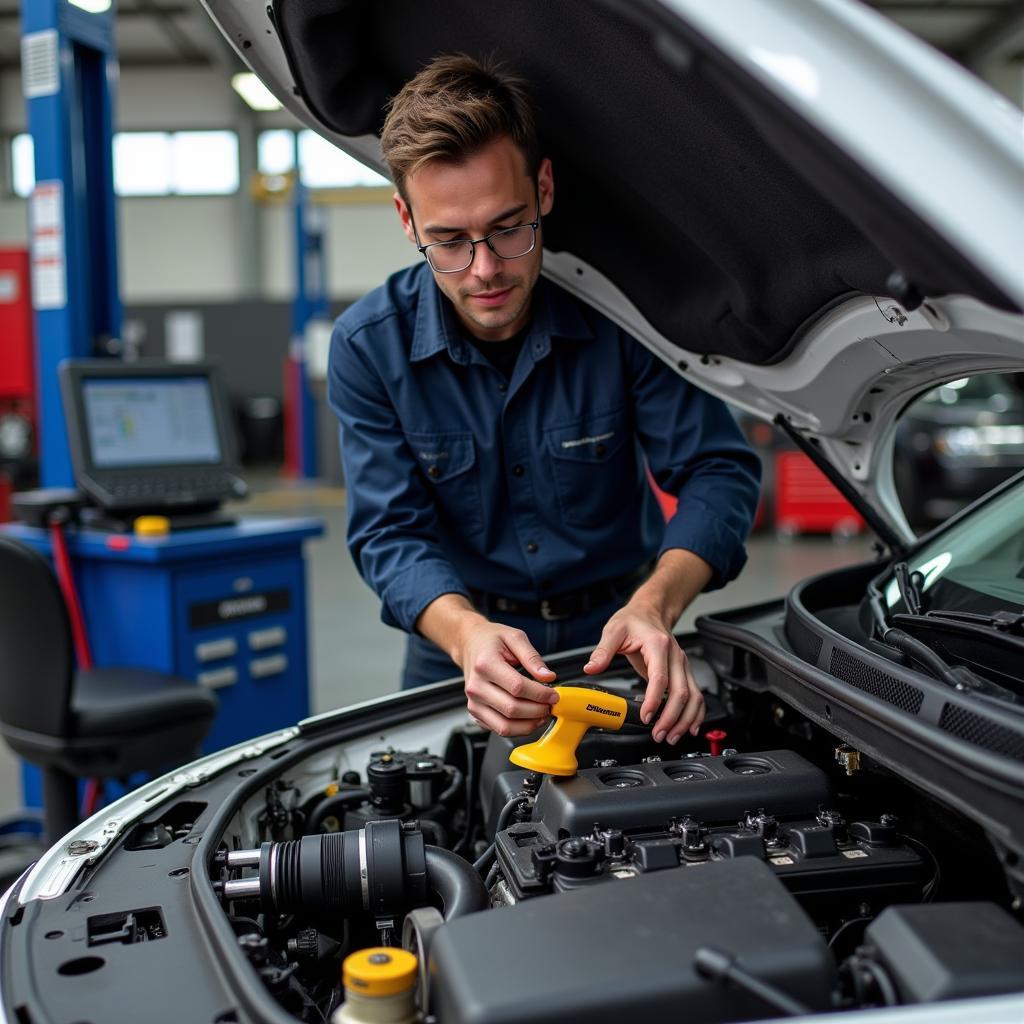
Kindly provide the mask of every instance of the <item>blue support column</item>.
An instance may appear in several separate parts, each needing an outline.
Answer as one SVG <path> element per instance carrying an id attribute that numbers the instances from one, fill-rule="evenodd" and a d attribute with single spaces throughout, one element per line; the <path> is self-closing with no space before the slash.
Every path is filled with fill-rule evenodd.
<path id="1" fill-rule="evenodd" d="M 294 424 L 296 449 L 293 453 L 294 470 L 300 477 L 311 478 L 317 476 L 316 415 L 316 400 L 311 391 L 306 364 L 306 330 L 312 320 L 327 318 L 329 308 L 326 281 L 325 231 L 323 211 L 310 202 L 308 192 L 296 173 L 294 189 L 294 213 L 296 272 L 296 291 L 293 307 L 290 365 L 293 372 Z"/>
<path id="2" fill-rule="evenodd" d="M 22 68 L 29 127 L 34 141 L 36 186 L 28 206 L 36 330 L 41 476 L 42 486 L 70 486 L 74 483 L 56 368 L 63 359 L 110 354 L 122 328 L 118 280 L 112 146 L 117 69 L 115 43 L 115 6 L 94 14 L 65 0 L 22 0 Z"/>

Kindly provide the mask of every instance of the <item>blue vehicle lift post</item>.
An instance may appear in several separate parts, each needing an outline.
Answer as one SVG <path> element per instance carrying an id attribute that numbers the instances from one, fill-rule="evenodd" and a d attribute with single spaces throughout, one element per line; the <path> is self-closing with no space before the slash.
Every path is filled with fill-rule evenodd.
<path id="1" fill-rule="evenodd" d="M 41 484 L 45 487 L 69 487 L 75 485 L 56 370 L 62 359 L 114 354 L 120 334 L 122 310 L 119 296 L 112 149 L 117 69 L 115 43 L 115 6 L 94 14 L 65 0 L 22 0 L 22 68 L 29 127 L 34 143 L 36 185 L 29 203 L 33 298 L 36 322 Z"/>
<path id="2" fill-rule="evenodd" d="M 288 364 L 290 374 L 288 395 L 292 404 L 292 432 L 288 462 L 289 468 L 295 476 L 308 479 L 317 476 L 317 403 L 310 386 L 307 363 L 306 340 L 307 327 L 312 321 L 327 318 L 329 306 L 326 290 L 326 265 L 324 220 L 323 211 L 310 202 L 307 188 L 301 183 L 296 139 L 296 171 L 293 194 L 296 288 L 292 311 L 292 335 Z"/>

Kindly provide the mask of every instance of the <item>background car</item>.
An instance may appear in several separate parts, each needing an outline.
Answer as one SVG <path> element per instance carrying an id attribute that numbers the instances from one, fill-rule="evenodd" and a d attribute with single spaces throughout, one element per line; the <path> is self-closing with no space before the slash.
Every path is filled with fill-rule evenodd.
<path id="1" fill-rule="evenodd" d="M 900 419 L 897 430 L 894 470 L 900 500 L 910 523 L 920 529 L 937 524 L 1024 467 L 1024 375 L 988 374 L 951 381 L 930 391 L 911 406 Z"/>

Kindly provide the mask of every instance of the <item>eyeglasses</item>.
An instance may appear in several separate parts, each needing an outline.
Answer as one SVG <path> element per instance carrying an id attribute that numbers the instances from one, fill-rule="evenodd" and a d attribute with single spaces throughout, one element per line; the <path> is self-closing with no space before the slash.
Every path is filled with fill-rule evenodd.
<path id="1" fill-rule="evenodd" d="M 501 259 L 510 260 L 522 257 L 533 251 L 536 245 L 536 231 L 540 224 L 539 219 L 532 222 L 495 231 L 479 239 L 462 239 L 429 243 L 425 245 L 419 244 L 418 233 L 416 233 L 417 250 L 424 255 L 433 270 L 440 273 L 457 273 L 465 270 L 473 264 L 476 245 L 485 243 L 492 252 Z"/>

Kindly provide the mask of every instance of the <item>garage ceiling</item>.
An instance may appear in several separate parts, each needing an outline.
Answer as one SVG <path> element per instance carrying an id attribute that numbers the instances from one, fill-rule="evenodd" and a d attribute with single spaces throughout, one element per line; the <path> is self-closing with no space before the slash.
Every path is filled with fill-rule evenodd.
<path id="1" fill-rule="evenodd" d="M 234 68 L 243 66 L 197 0 L 115 0 L 117 7 L 117 42 L 120 65 L 125 68 L 174 68 L 230 66 Z M 0 0 L 0 71 L 19 67 L 21 5 L 32 0 Z"/>
<path id="2" fill-rule="evenodd" d="M 863 0 L 898 23 L 956 59 L 975 69 L 993 60 L 1024 60 L 1024 0 Z M 196 0 L 119 0 L 117 22 L 119 55 L 122 67 L 196 67 L 235 66 L 239 63 Z M 0 70 L 18 67 L 21 0 L 0 0 Z"/>

